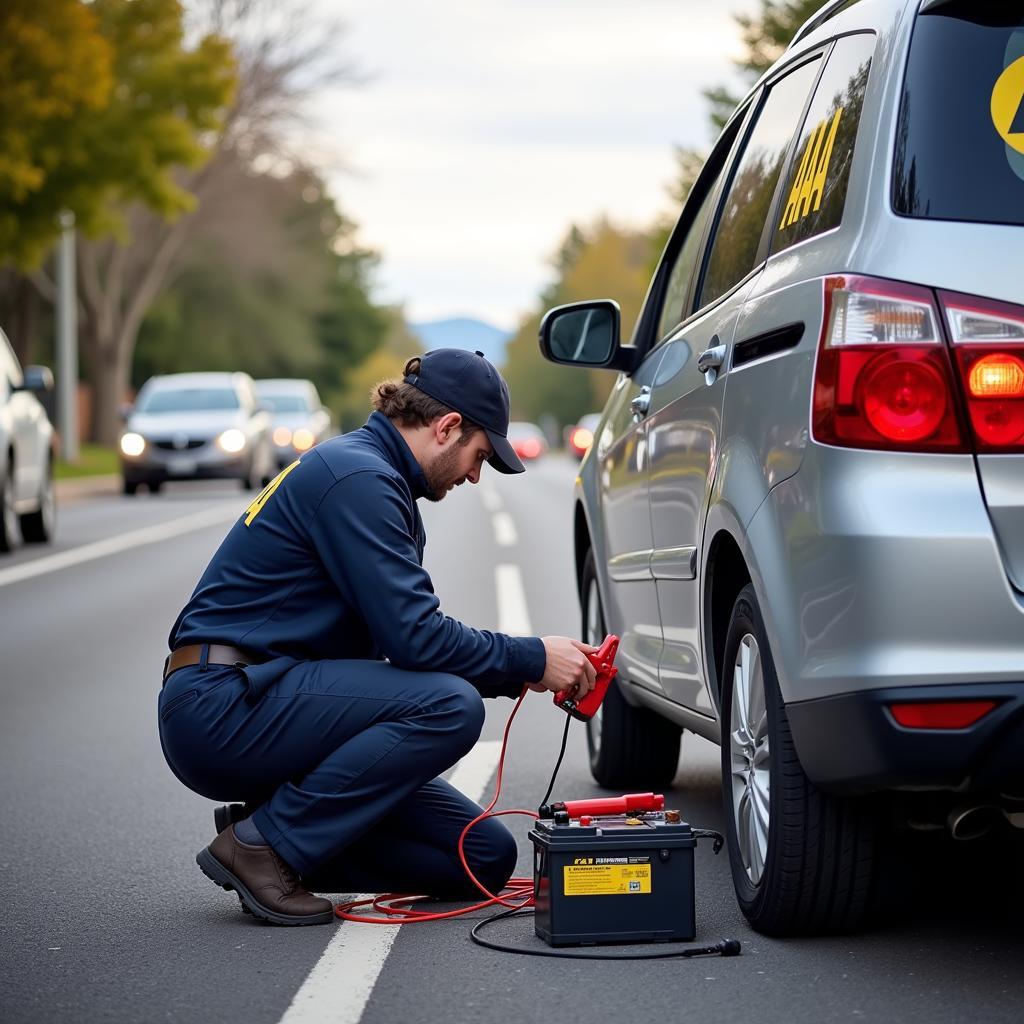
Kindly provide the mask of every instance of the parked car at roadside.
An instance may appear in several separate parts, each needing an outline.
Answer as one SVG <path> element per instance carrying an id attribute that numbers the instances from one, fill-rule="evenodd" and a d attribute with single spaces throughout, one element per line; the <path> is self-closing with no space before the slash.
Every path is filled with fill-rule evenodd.
<path id="1" fill-rule="evenodd" d="M 513 448 L 520 459 L 528 461 L 538 458 L 546 452 L 548 448 L 547 441 L 543 432 L 539 426 L 529 422 L 513 421 L 509 423 L 507 436 Z"/>
<path id="2" fill-rule="evenodd" d="M 595 429 L 601 418 L 601 413 L 585 414 L 575 425 L 566 428 L 565 435 L 565 443 L 567 451 L 577 459 L 582 460 L 589 450 L 593 442 Z"/>
<path id="3" fill-rule="evenodd" d="M 135 406 L 125 412 L 125 427 L 119 445 L 124 494 L 133 496 L 143 483 L 155 494 L 167 480 L 238 479 L 244 488 L 252 490 L 269 481 L 277 471 L 270 435 L 270 414 L 258 400 L 252 378 L 241 372 L 175 373 L 151 378 L 140 389 Z"/>
<path id="4" fill-rule="evenodd" d="M 53 474 L 54 466 L 53 427 L 38 396 L 53 389 L 53 375 L 47 367 L 27 365 L 23 370 L 5 334 L 0 330 L 0 552 L 9 552 L 23 541 L 41 543 L 53 541 L 56 515 Z"/>
<path id="5" fill-rule="evenodd" d="M 809 21 L 731 116 L 692 190 L 658 267 L 629 345 L 619 343 L 619 308 L 607 299 L 556 308 L 541 323 L 541 348 L 554 362 L 619 371 L 576 487 L 575 556 L 586 640 L 597 644 L 607 631 L 620 635 L 617 682 L 587 730 L 591 767 L 597 782 L 616 789 L 669 785 L 677 770 L 682 729 L 720 743 L 728 851 L 739 906 L 757 930 L 782 935 L 850 929 L 863 920 L 881 849 L 892 826 L 944 829 L 961 839 L 996 832 L 1006 840 L 1024 823 L 1024 230 L 1024 80 L 1019 7 L 934 0 L 833 1 Z"/>
<path id="6" fill-rule="evenodd" d="M 301 454 L 335 433 L 330 414 L 323 405 L 315 385 L 308 379 L 258 379 L 255 384 L 260 401 L 269 409 L 271 420 L 271 435 L 278 467 L 283 468 L 291 463 Z"/>

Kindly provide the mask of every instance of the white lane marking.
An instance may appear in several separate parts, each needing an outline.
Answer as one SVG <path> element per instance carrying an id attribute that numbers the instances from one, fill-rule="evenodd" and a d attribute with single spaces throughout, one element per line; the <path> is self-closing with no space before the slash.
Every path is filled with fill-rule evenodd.
<path id="1" fill-rule="evenodd" d="M 495 568 L 499 631 L 516 636 L 531 636 L 532 632 L 522 580 L 518 564 L 500 564 Z"/>
<path id="2" fill-rule="evenodd" d="M 497 512 L 501 510 L 503 506 L 502 500 L 497 491 L 488 486 L 482 486 L 480 489 L 480 496 L 485 509 L 489 512 Z"/>
<path id="3" fill-rule="evenodd" d="M 513 518 L 507 513 L 495 513 L 492 518 L 492 522 L 496 543 L 500 546 L 515 546 L 518 542 L 518 537 Z"/>
<path id="4" fill-rule="evenodd" d="M 399 926 L 358 924 L 345 922 L 338 927 L 322 955 L 294 997 L 279 1024 L 358 1024 L 399 931 Z M 499 741 L 479 742 L 457 765 L 449 781 L 471 799 L 480 802 L 497 766 L 501 745 Z"/>
<path id="5" fill-rule="evenodd" d="M 182 518 L 133 531 L 117 537 L 109 538 L 12 567 L 0 570 L 0 586 L 10 584 L 125 551 L 142 545 L 159 542 L 181 534 L 229 521 L 238 518 L 243 510 L 234 506 L 230 508 L 218 507 L 204 510 Z"/>

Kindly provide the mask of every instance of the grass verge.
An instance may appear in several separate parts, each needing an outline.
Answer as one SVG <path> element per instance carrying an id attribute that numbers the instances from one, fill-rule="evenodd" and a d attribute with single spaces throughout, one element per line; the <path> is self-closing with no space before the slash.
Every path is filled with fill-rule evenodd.
<path id="1" fill-rule="evenodd" d="M 119 461 L 115 449 L 84 442 L 80 447 L 78 460 L 73 463 L 58 460 L 55 465 L 55 479 L 59 480 L 101 475 L 115 474 L 119 472 Z"/>

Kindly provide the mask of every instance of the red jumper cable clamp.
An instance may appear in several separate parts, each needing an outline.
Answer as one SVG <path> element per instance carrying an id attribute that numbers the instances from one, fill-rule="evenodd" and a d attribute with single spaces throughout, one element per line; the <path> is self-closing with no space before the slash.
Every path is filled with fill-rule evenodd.
<path id="1" fill-rule="evenodd" d="M 577 701 L 567 690 L 554 694 L 554 703 L 578 720 L 586 722 L 597 712 L 618 669 L 613 665 L 619 641 L 617 636 L 608 635 L 596 653 L 587 656 L 596 670 L 597 675 L 594 689 Z"/>

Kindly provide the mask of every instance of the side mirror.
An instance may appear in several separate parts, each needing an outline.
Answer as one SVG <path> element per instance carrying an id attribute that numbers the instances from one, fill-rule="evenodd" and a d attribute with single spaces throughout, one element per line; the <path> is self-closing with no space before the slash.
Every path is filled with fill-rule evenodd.
<path id="1" fill-rule="evenodd" d="M 611 300 L 592 300 L 555 307 L 545 314 L 540 327 L 540 345 L 543 356 L 554 363 L 584 367 L 595 367 L 629 371 L 636 365 L 635 349 L 620 345 L 621 316 L 618 304 Z"/>
<path id="2" fill-rule="evenodd" d="M 22 389 L 38 394 L 48 393 L 54 389 L 54 380 L 52 372 L 47 366 L 29 365 L 24 368 Z"/>

